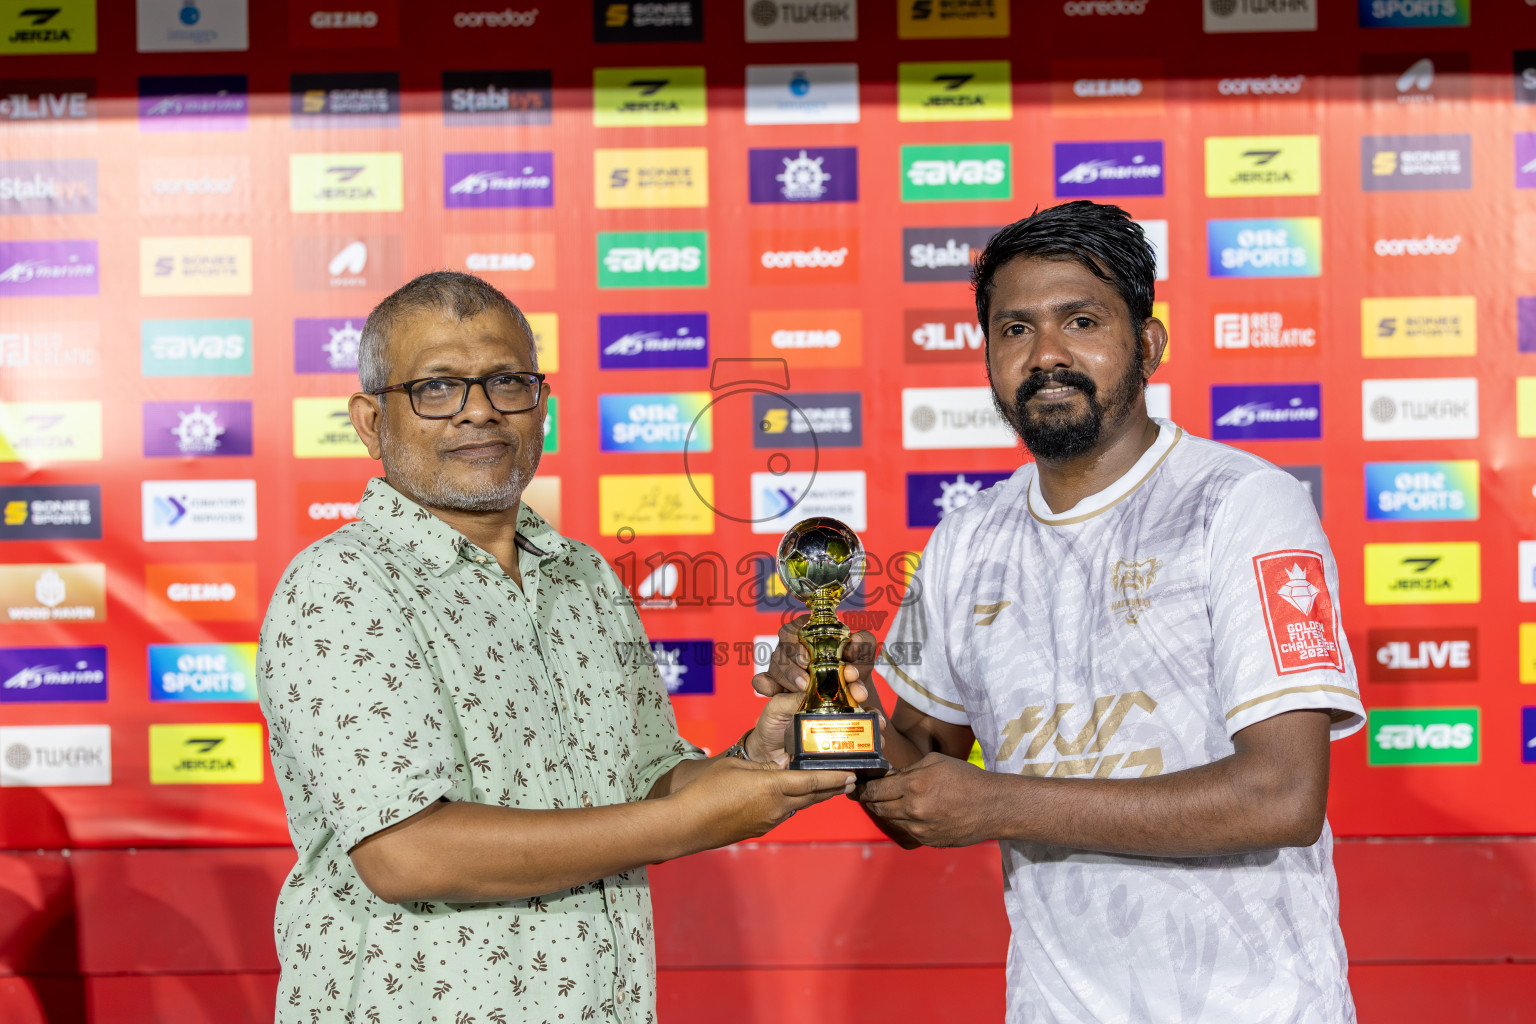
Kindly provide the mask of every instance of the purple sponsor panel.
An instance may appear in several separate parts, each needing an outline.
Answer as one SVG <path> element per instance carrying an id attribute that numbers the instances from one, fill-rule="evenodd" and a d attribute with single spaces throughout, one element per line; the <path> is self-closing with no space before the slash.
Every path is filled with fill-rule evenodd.
<path id="1" fill-rule="evenodd" d="M 1522 189 L 1536 188 L 1536 132 L 1516 132 L 1515 137 L 1515 178 L 1517 187 Z"/>
<path id="2" fill-rule="evenodd" d="M 1212 405 L 1212 438 L 1220 440 L 1243 440 L 1317 439 L 1321 437 L 1321 416 L 1320 383 L 1297 383 L 1291 384 L 1216 385 L 1211 387 Z"/>
<path id="3" fill-rule="evenodd" d="M 907 473 L 907 525 L 912 528 L 935 527 L 944 516 L 957 511 L 982 492 L 1011 476 L 1013 471 L 959 471 L 950 473 L 934 472 Z"/>
<path id="4" fill-rule="evenodd" d="M 94 295 L 99 293 L 98 243 L 94 240 L 71 240 L 67 241 L 34 241 L 0 242 L 0 298 L 60 295 Z"/>
<path id="5" fill-rule="evenodd" d="M 107 700 L 107 677 L 106 648 L 102 646 L 79 646 L 75 647 L 42 647 L 0 648 L 0 704 L 71 702 L 99 702 Z"/>
<path id="6" fill-rule="evenodd" d="M 753 149 L 749 151 L 749 200 L 754 203 L 856 202 L 858 198 L 858 156 L 856 147 L 802 147 L 782 149 Z"/>
<path id="7" fill-rule="evenodd" d="M 1054 145 L 1055 194 L 1059 197 L 1164 195 L 1164 148 L 1161 140 L 1143 141 L 1059 142 Z"/>
<path id="8" fill-rule="evenodd" d="M 1517 302 L 1517 344 L 1519 352 L 1536 353 L 1536 297 L 1518 297 Z"/>
<path id="9" fill-rule="evenodd" d="M 444 204 L 446 208 L 553 207 L 553 154 L 549 152 L 513 152 L 509 153 L 448 153 L 444 155 Z"/>
<path id="10" fill-rule="evenodd" d="M 600 369 L 706 368 L 709 364 L 708 315 L 704 313 L 646 313 L 642 314 L 602 314 L 599 318 Z"/>
<path id="11" fill-rule="evenodd" d="M 141 76 L 139 80 L 138 116 L 140 131 L 241 131 L 247 128 L 250 108 L 246 75 L 198 75 L 194 76 Z"/>
<path id="12" fill-rule="evenodd" d="M 252 454 L 253 436 L 252 403 L 248 401 L 184 401 L 180 402 L 145 402 L 143 409 L 144 457 L 183 457 L 248 456 Z"/>
<path id="13" fill-rule="evenodd" d="M 357 373 L 362 327 L 367 317 L 360 316 L 352 318 L 299 318 L 294 320 L 294 369 L 296 373 Z"/>

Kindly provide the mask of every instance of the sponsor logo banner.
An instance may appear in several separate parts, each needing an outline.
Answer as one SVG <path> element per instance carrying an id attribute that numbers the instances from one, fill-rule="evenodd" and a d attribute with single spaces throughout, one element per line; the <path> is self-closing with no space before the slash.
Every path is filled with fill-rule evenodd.
<path id="1" fill-rule="evenodd" d="M 1020 442 L 996 410 L 989 387 L 938 387 L 934 388 L 903 388 L 902 393 L 902 447 L 908 450 L 941 449 L 1012 449 Z"/>
<path id="2" fill-rule="evenodd" d="M 1249 440 L 1316 439 L 1322 436 L 1320 385 L 1316 383 L 1290 384 L 1211 385 L 1212 438 Z"/>
<path id="3" fill-rule="evenodd" d="M 1365 599 L 1367 604 L 1424 604 L 1477 603 L 1480 599 L 1480 544 L 1476 542 L 1367 543 L 1364 547 Z"/>
<path id="4" fill-rule="evenodd" d="M 839 519 L 856 531 L 867 529 L 866 475 L 863 471 L 823 471 L 817 472 L 751 473 L 752 505 L 752 533 L 757 534 L 781 534 L 797 522 L 810 517 L 825 516 Z"/>
<path id="5" fill-rule="evenodd" d="M 715 692 L 714 668 L 715 644 L 709 639 L 680 639 L 676 640 L 653 640 L 650 645 L 650 654 L 669 696 L 710 695 Z M 632 648 L 625 656 L 630 657 L 637 656 Z"/>
<path id="6" fill-rule="evenodd" d="M 614 534 L 626 527 L 638 536 L 705 535 L 714 533 L 714 491 L 712 474 L 694 473 L 687 474 L 600 475 L 598 479 L 600 531 Z"/>
<path id="7" fill-rule="evenodd" d="M 1254 556 L 1253 562 L 1276 672 L 1282 675 L 1329 668 L 1344 672 L 1343 652 L 1339 644 L 1340 625 L 1334 599 L 1328 589 L 1322 555 L 1307 550 L 1282 550 Z"/>
<path id="8" fill-rule="evenodd" d="M 1366 358 L 1401 357 L 1474 356 L 1477 349 L 1476 297 L 1471 296 L 1366 298 L 1361 300 L 1361 327 L 1362 353 Z"/>
<path id="9" fill-rule="evenodd" d="M 0 727 L 0 787 L 102 786 L 111 785 L 111 738 L 109 725 L 56 725 L 52 726 L 16 726 Z"/>
<path id="10" fill-rule="evenodd" d="M 258 723 L 198 723 L 194 724 L 149 724 L 149 771 L 151 784 L 255 784 L 263 781 L 267 752 L 262 725 Z"/>
<path id="11" fill-rule="evenodd" d="M 61 133 L 94 132 L 96 117 L 96 84 L 94 79 L 0 79 L 0 129 L 8 133 Z"/>
<path id="12" fill-rule="evenodd" d="M 862 416 L 862 395 L 858 392 L 822 392 L 824 393 L 753 394 L 753 448 L 773 450 L 808 448 L 857 448 L 863 445 Z"/>
<path id="13" fill-rule="evenodd" d="M 509 292 L 551 289 L 555 287 L 555 234 L 548 232 L 526 232 L 513 236 L 505 232 L 477 234 L 452 234 L 443 236 L 446 264 L 454 269 L 468 271 Z"/>
<path id="14" fill-rule="evenodd" d="M 100 361 L 99 324 L 95 322 L 56 322 L 44 324 L 27 324 L 8 319 L 0 327 L 0 369 L 9 380 L 71 379 L 93 378 L 99 375 Z"/>
<path id="15" fill-rule="evenodd" d="M 752 283 L 764 285 L 789 284 L 855 284 L 859 276 L 859 238 L 857 229 L 813 229 L 803 230 L 769 229 L 752 231 L 748 251 L 751 256 L 750 277 Z"/>
<path id="16" fill-rule="evenodd" d="M 349 72 L 345 73 L 296 74 L 290 75 L 290 107 L 292 126 L 296 129 L 325 129 L 383 127 L 392 128 L 399 126 L 400 100 L 399 74 L 394 72 Z"/>
<path id="17" fill-rule="evenodd" d="M 1536 623 L 1521 623 L 1519 627 L 1519 679 L 1522 684 L 1536 683 Z"/>
<path id="18" fill-rule="evenodd" d="M 909 528 L 935 527 L 943 517 L 963 507 L 983 491 L 1012 476 L 1008 471 L 966 471 L 955 473 L 906 473 L 907 523 Z"/>
<path id="19" fill-rule="evenodd" d="M 258 699 L 255 669 L 257 646 L 254 642 L 235 643 L 183 644 L 152 644 L 147 647 L 151 701 L 202 702 L 254 702 Z"/>
<path id="20" fill-rule="evenodd" d="M 106 648 L 101 646 L 47 647 L 0 648 L 0 703 L 101 702 L 107 700 L 107 677 Z"/>
<path id="21" fill-rule="evenodd" d="M 1208 34 L 1233 33 L 1317 31 L 1316 0 L 1285 0 L 1277 3 L 1273 0 L 1203 0 L 1203 31 Z"/>
<path id="22" fill-rule="evenodd" d="M 299 536 L 307 540 L 317 539 L 332 532 L 339 527 L 358 520 L 360 499 L 364 484 L 360 481 L 319 481 L 315 482 L 301 482 L 297 485 L 294 524 Z"/>
<path id="23" fill-rule="evenodd" d="M 349 6 L 320 6 L 310 0 L 291 3 L 289 9 L 289 47 L 295 49 L 319 49 L 396 48 L 400 41 L 400 23 L 399 0 L 369 0 Z"/>
<path id="24" fill-rule="evenodd" d="M 606 0 L 592 0 L 595 43 L 701 42 L 703 38 L 703 0 L 632 0 L 628 2 L 610 2 Z"/>
<path id="25" fill-rule="evenodd" d="M 147 217 L 178 216 L 194 214 L 219 214 L 245 212 L 251 205 L 251 178 L 249 157 L 242 155 L 216 156 L 141 157 L 139 163 L 139 212 Z"/>
<path id="26" fill-rule="evenodd" d="M 909 282 L 953 281 L 969 282 L 973 263 L 999 228 L 994 226 L 975 227 L 903 228 L 903 251 L 906 256 L 902 280 Z"/>
<path id="27" fill-rule="evenodd" d="M 1516 132 L 1515 137 L 1515 158 L 1516 170 L 1515 177 L 1516 187 L 1521 189 L 1536 188 L 1536 133 L 1524 132 Z"/>
<path id="28" fill-rule="evenodd" d="M 1321 221 L 1315 217 L 1207 220 L 1208 272 L 1211 277 L 1269 278 L 1286 277 L 1316 277 L 1321 275 Z"/>
<path id="29" fill-rule="evenodd" d="M 1155 261 L 1155 280 L 1160 281 L 1169 279 L 1168 248 L 1168 222 L 1164 220 L 1142 220 L 1135 221 L 1142 229 L 1148 244 L 1152 247 Z M 1154 310 L 1162 304 L 1154 303 Z"/>
<path id="30" fill-rule="evenodd" d="M 1164 148 L 1161 140 L 1142 141 L 1084 142 L 1055 142 L 1054 150 L 1055 195 L 1059 197 L 1083 197 L 1164 194 Z"/>
<path id="31" fill-rule="evenodd" d="M 1165 85 L 1162 62 L 1154 60 L 1127 60 L 1123 61 L 1074 61 L 1052 62 L 1051 101 L 1053 115 L 1063 117 L 1139 117 L 1161 115 L 1164 110 Z"/>
<path id="32" fill-rule="evenodd" d="M 1315 135 L 1273 136 L 1207 137 L 1205 141 L 1206 193 L 1207 197 L 1241 197 L 1319 195 L 1321 168 L 1319 137 Z"/>
<path id="33" fill-rule="evenodd" d="M 707 124 L 705 69 L 701 66 L 594 68 L 593 116 L 596 127 L 637 127 L 696 126 Z"/>
<path id="34" fill-rule="evenodd" d="M 195 621 L 249 621 L 258 617 L 255 563 L 225 563 L 146 564 L 146 614 L 150 620 L 164 622 Z"/>
<path id="35" fill-rule="evenodd" d="M 448 126 L 528 125 L 550 125 L 552 115 L 552 73 L 548 70 L 486 70 L 482 71 L 443 71 L 442 78 L 444 124 Z"/>
<path id="36" fill-rule="evenodd" d="M 550 313 L 524 313 L 532 333 L 539 368 L 545 372 L 552 373 L 559 371 L 560 356 L 558 314 Z"/>
<path id="37" fill-rule="evenodd" d="M 1477 378 L 1420 378 L 1416 379 L 1367 379 L 1362 382 L 1362 436 L 1364 440 L 1401 440 L 1476 439 L 1479 433 L 1478 384 Z"/>
<path id="38" fill-rule="evenodd" d="M 347 409 L 348 399 L 343 397 L 303 397 L 293 399 L 294 458 L 368 458 L 367 449 L 352 426 Z"/>
<path id="39" fill-rule="evenodd" d="M 140 131 L 244 131 L 248 125 L 249 103 L 247 75 L 141 76 L 138 81 L 138 118 Z"/>
<path id="40" fill-rule="evenodd" d="M 1446 237 L 1440 237 L 1430 233 L 1422 237 L 1408 238 L 1377 238 L 1371 248 L 1375 255 L 1385 257 L 1414 256 L 1455 256 L 1459 250 L 1462 242 L 1462 236 L 1458 234 Z"/>
<path id="41" fill-rule="evenodd" d="M 250 236 L 182 236 L 140 239 L 140 294 L 147 297 L 207 295 L 252 295 L 252 246 Z"/>
<path id="42" fill-rule="evenodd" d="M 181 541 L 253 541 L 257 539 L 257 514 L 256 485 L 254 480 L 192 480 L 158 481 L 148 480 L 141 483 L 143 538 L 146 542 Z"/>
<path id="43" fill-rule="evenodd" d="M 44 3 L 30 3 L 25 0 L 8 0 L 0 10 L 0 54 L 36 55 L 97 52 L 96 0 L 54 0 Z"/>
<path id="44" fill-rule="evenodd" d="M 598 288 L 635 288 L 706 287 L 708 283 L 708 237 L 706 231 L 653 231 L 649 232 L 598 232 Z"/>
<path id="45" fill-rule="evenodd" d="M 542 451 L 547 454 L 559 451 L 560 434 L 559 429 L 559 396 L 550 395 L 546 400 L 546 414 L 544 424 L 544 441 Z"/>
<path id="46" fill-rule="evenodd" d="M 601 369 L 705 368 L 709 365 L 709 340 L 708 313 L 685 313 L 599 314 L 599 357 Z"/>
<path id="47" fill-rule="evenodd" d="M 143 408 L 143 453 L 145 457 L 176 457 L 251 456 L 253 442 L 252 405 L 251 401 L 201 401 L 197 402 L 145 402 Z"/>
<path id="48" fill-rule="evenodd" d="M 1536 707 L 1522 707 L 1521 712 L 1522 717 L 1521 736 L 1521 762 L 1527 764 L 1536 763 Z"/>
<path id="49" fill-rule="evenodd" d="M 594 203 L 598 209 L 692 207 L 708 207 L 708 150 L 702 147 L 657 149 L 598 149 L 594 151 Z"/>
<path id="50" fill-rule="evenodd" d="M 836 367 L 861 366 L 863 362 L 862 335 L 862 313 L 857 310 L 774 310 L 749 312 L 749 330 L 753 356 L 785 358 L 795 367 Z"/>
<path id="51" fill-rule="evenodd" d="M 0 541 L 13 540 L 102 539 L 100 485 L 42 485 L 0 486 Z"/>
<path id="52" fill-rule="evenodd" d="M 1011 88 L 1011 66 L 1009 61 L 975 61 L 971 62 L 918 62 L 898 64 L 897 119 L 903 122 L 940 121 L 1008 120 L 1012 117 Z"/>
<path id="53" fill-rule="evenodd" d="M 392 152 L 360 152 L 356 153 L 296 153 L 290 155 L 290 211 L 297 213 L 346 212 L 397 212 L 403 209 L 403 154 Z"/>
<path id="54" fill-rule="evenodd" d="M 1513 55 L 1514 85 L 1514 95 L 1515 103 L 1521 105 L 1536 104 L 1536 50 L 1527 49 L 1525 50 L 1516 50 Z"/>
<path id="55" fill-rule="evenodd" d="M 106 592 L 105 567 L 102 563 L 0 564 L 0 623 L 77 622 L 106 622 Z"/>
<path id="56" fill-rule="evenodd" d="M 1471 93 L 1471 69 L 1470 54 L 1464 53 L 1423 53 L 1367 54 L 1361 56 L 1361 81 L 1363 98 L 1369 102 L 1397 105 L 1432 105 L 1440 102 L 1469 100 Z"/>
<path id="57" fill-rule="evenodd" d="M 1266 76 L 1216 78 L 1212 83 L 1214 96 L 1222 98 L 1241 97 L 1261 100 L 1306 97 L 1310 98 L 1316 95 L 1318 78 L 1304 74 L 1290 75 L 1271 74 Z M 1260 4 L 1266 0 L 1257 0 Z"/>
<path id="58" fill-rule="evenodd" d="M 902 201 L 1005 200 L 1012 196 L 1011 148 L 1008 143 L 994 144 L 944 145 L 920 145 L 902 146 Z"/>
<path id="59" fill-rule="evenodd" d="M 744 9 L 745 37 L 746 42 L 806 41 L 855 41 L 858 37 L 858 0 L 743 0 Z"/>
<path id="60" fill-rule="evenodd" d="M 302 374 L 327 373 L 356 373 L 362 332 L 361 326 L 367 318 L 361 316 L 354 318 L 299 318 L 294 320 L 294 372 Z"/>
<path id="61" fill-rule="evenodd" d="M 99 293 L 98 243 L 93 240 L 74 241 L 24 241 L 0 242 L 0 298 L 64 295 L 94 295 Z"/>
<path id="62" fill-rule="evenodd" d="M 1475 460 L 1450 460 L 1435 462 L 1386 462 L 1365 464 L 1366 518 L 1370 520 L 1399 521 L 1452 521 L 1479 519 L 1479 463 Z"/>
<path id="63" fill-rule="evenodd" d="M 1368 760 L 1369 765 L 1421 765 L 1476 764 L 1480 762 L 1480 710 L 1475 707 L 1453 707 L 1449 708 L 1376 708 L 1368 711 L 1367 733 L 1369 737 Z"/>
<path id="64" fill-rule="evenodd" d="M 1323 514 L 1322 467 L 1317 465 L 1291 465 L 1277 467 L 1288 473 L 1300 483 L 1312 502 L 1320 519 Z"/>
<path id="65" fill-rule="evenodd" d="M 1358 0 L 1359 25 L 1366 28 L 1392 27 L 1466 26 L 1470 24 L 1470 0 Z"/>
<path id="66" fill-rule="evenodd" d="M 483 153 L 448 153 L 444 155 L 444 208 L 549 207 L 554 205 L 553 171 L 553 153 L 544 152 Z"/>
<path id="67" fill-rule="evenodd" d="M 1477 628 L 1429 627 L 1369 629 L 1367 645 L 1372 655 L 1367 659 L 1369 678 L 1372 683 L 1458 681 L 1475 681 L 1478 676 Z"/>
<path id="68" fill-rule="evenodd" d="M 245 51 L 249 49 L 247 0 L 137 0 L 137 52 L 214 51 Z"/>
<path id="69" fill-rule="evenodd" d="M 903 346 L 905 361 L 909 363 L 943 363 L 956 362 L 973 363 L 985 350 L 985 333 L 976 320 L 974 309 L 920 309 L 905 311 L 903 331 L 910 343 Z"/>
<path id="70" fill-rule="evenodd" d="M 1536 377 L 1524 376 L 1516 378 L 1516 436 L 1524 438 L 1536 437 Z"/>
<path id="71" fill-rule="evenodd" d="M 1228 302 L 1212 308 L 1214 347 L 1219 351 L 1261 352 L 1265 354 L 1315 351 L 1317 344 L 1317 326 L 1320 320 L 1316 301 L 1299 300 L 1284 302 L 1267 301 L 1253 303 L 1251 309 L 1238 311 Z"/>
<path id="72" fill-rule="evenodd" d="M 531 28 L 536 25 L 539 12 L 537 8 L 515 11 L 509 7 L 499 11 L 457 11 L 452 15 L 453 26 L 460 29 L 484 29 Z"/>
<path id="73" fill-rule="evenodd" d="M 34 464 L 69 461 L 99 461 L 102 457 L 102 405 L 95 401 L 68 401 L 64 402 L 0 402 L 0 463 L 19 462 Z"/>
<path id="74" fill-rule="evenodd" d="M 708 392 L 645 394 L 604 394 L 599 396 L 601 432 L 600 439 L 601 450 L 613 452 L 707 452 L 712 450 L 712 417 L 708 408 L 711 400 Z"/>
<path id="75" fill-rule="evenodd" d="M 1010 33 L 1009 0 L 899 0 L 897 11 L 898 38 L 907 39 L 934 38 L 962 38 L 1007 37 Z"/>
<path id="76" fill-rule="evenodd" d="M 1526 603 L 1536 602 L 1536 541 L 1519 541 L 1518 546 L 1518 597 L 1521 602 Z"/>
<path id="77" fill-rule="evenodd" d="M 749 125 L 785 124 L 829 124 L 858 123 L 860 118 L 857 64 L 804 64 L 800 65 L 748 65 L 746 69 L 746 97 L 745 122 Z"/>
<path id="78" fill-rule="evenodd" d="M 858 200 L 858 163 L 856 147 L 804 147 L 783 149 L 749 149 L 749 202 L 754 203 L 789 203 L 854 202 Z"/>
<path id="79" fill-rule="evenodd" d="M 1467 134 L 1364 136 L 1361 140 L 1361 164 L 1362 190 L 1367 191 L 1465 190 L 1471 188 L 1472 178 L 1471 136 Z"/>
<path id="80" fill-rule="evenodd" d="M 293 283 L 295 290 L 304 292 L 342 290 L 378 292 L 391 290 L 402 283 L 400 240 L 398 236 L 354 235 L 294 237 L 292 244 Z"/>
<path id="81" fill-rule="evenodd" d="M 98 212 L 97 165 L 95 159 L 54 159 L 50 160 L 0 160 L 0 215 L 88 214 Z"/>
<path id="82" fill-rule="evenodd" d="M 221 376 L 250 376 L 252 372 L 252 320 L 243 318 L 222 319 L 158 319 L 141 321 L 141 375 L 145 377 Z"/>

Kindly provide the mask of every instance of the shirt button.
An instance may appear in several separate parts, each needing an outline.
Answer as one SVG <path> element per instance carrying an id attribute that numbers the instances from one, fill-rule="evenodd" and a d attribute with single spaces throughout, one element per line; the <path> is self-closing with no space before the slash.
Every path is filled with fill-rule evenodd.
<path id="1" fill-rule="evenodd" d="M 482 556 L 476 556 L 474 560 L 479 564 L 484 565 L 487 561 L 486 556 L 480 555 Z"/>
<path id="2" fill-rule="evenodd" d="M 589 808 L 593 807 L 593 802 L 589 793 L 584 793 L 582 796 L 582 802 L 585 807 Z"/>
<path id="3" fill-rule="evenodd" d="M 626 998 L 626 994 L 624 990 L 620 989 L 616 995 L 616 1001 L 619 1003 L 623 1003 Z"/>

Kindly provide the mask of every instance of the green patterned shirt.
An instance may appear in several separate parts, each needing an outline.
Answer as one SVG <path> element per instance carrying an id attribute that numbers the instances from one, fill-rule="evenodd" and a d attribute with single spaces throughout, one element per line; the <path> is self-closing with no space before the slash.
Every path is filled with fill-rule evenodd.
<path id="1" fill-rule="evenodd" d="M 282 970 L 276 1010 L 279 1024 L 431 1022 L 465 1024 L 607 1020 L 644 1024 L 656 1020 L 653 930 L 646 872 L 643 867 L 567 890 L 501 903 L 384 903 L 362 883 L 347 852 L 359 841 L 442 798 L 517 808 L 591 807 L 643 799 L 660 776 L 697 750 L 679 738 L 668 697 L 651 659 L 633 657 L 647 639 L 626 591 L 597 551 L 561 536 L 526 505 L 519 511 L 519 533 L 542 554 L 520 549 L 521 590 L 489 554 L 379 478 L 361 499 L 360 518 L 300 552 L 280 581 L 262 627 L 258 666 L 261 705 L 270 726 L 270 751 L 299 859 L 278 899 L 275 938 Z"/>

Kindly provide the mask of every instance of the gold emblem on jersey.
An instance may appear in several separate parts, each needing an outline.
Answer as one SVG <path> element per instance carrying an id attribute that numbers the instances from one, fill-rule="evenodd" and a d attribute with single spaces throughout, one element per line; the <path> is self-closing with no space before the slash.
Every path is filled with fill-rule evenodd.
<path id="1" fill-rule="evenodd" d="M 1152 607 L 1150 599 L 1146 596 L 1154 582 L 1161 565 L 1159 558 L 1153 557 L 1137 561 L 1115 558 L 1110 569 L 1110 582 L 1118 598 L 1111 602 L 1111 612 L 1117 615 L 1123 614 L 1127 623 L 1133 626 L 1138 625 L 1140 613 Z"/>
<path id="2" fill-rule="evenodd" d="M 1006 600 L 987 604 L 975 604 L 973 611 L 978 617 L 976 626 L 988 626 L 994 623 L 1001 611 L 1011 605 L 1011 601 Z"/>
<path id="3" fill-rule="evenodd" d="M 1003 726 L 996 757 L 999 764 L 1006 762 L 1027 738 L 1028 742 L 1023 755 L 1024 763 L 1016 770 L 1019 774 L 1037 776 L 1110 778 L 1113 772 L 1141 768 L 1139 775 L 1118 777 L 1146 777 L 1160 774 L 1164 767 L 1161 747 L 1152 747 L 1124 753 L 1105 753 L 1128 715 L 1137 708 L 1150 715 L 1158 703 L 1142 690 L 1095 698 L 1086 720 L 1074 733 L 1070 726 L 1063 732 L 1064 722 L 1076 703 L 1057 703 L 1047 714 L 1046 705 L 1032 705 Z M 1058 756 L 1052 760 L 1035 760 L 1052 751 Z"/>

